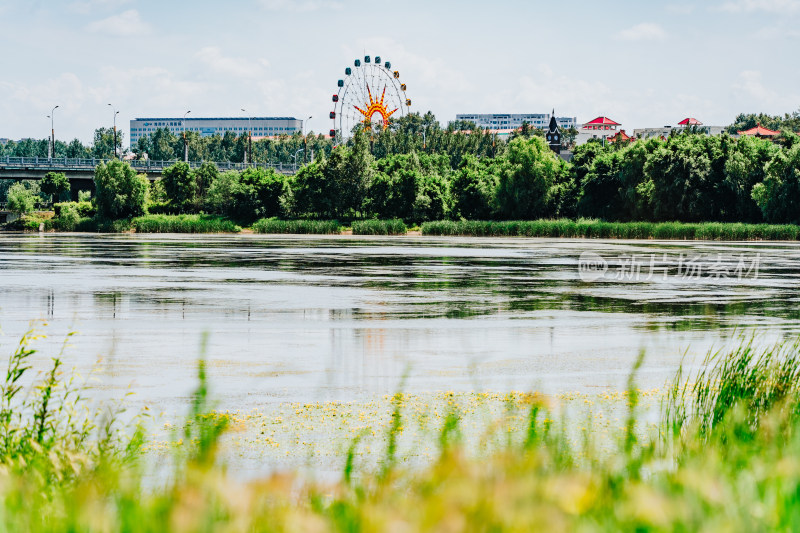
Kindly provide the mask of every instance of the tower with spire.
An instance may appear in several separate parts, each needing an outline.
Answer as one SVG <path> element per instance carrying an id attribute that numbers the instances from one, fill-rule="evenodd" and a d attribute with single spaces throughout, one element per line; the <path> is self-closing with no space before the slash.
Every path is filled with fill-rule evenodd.
<path id="1" fill-rule="evenodd" d="M 561 132 L 556 120 L 554 109 L 553 108 L 548 129 L 546 133 L 546 139 L 551 150 L 556 154 L 560 154 L 561 150 L 561 138 L 562 140 Z"/>

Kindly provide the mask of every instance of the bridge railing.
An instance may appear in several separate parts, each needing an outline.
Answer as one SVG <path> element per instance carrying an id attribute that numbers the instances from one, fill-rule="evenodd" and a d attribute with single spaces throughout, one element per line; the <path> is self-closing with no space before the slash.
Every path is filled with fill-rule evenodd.
<path id="1" fill-rule="evenodd" d="M 26 170 L 30 169 L 54 171 L 76 171 L 83 170 L 87 171 L 94 170 L 96 166 L 102 163 L 109 163 L 109 159 L 83 158 L 75 158 L 13 157 L 0 157 L 0 169 Z M 295 173 L 297 169 L 297 164 L 267 163 L 249 163 L 189 161 L 189 166 L 193 169 L 198 168 L 205 163 L 213 163 L 219 171 L 232 170 L 243 170 L 247 168 L 271 168 L 282 173 Z M 157 161 L 151 160 L 131 160 L 126 161 L 132 168 L 147 172 L 160 172 L 180 161 L 178 160 Z"/>

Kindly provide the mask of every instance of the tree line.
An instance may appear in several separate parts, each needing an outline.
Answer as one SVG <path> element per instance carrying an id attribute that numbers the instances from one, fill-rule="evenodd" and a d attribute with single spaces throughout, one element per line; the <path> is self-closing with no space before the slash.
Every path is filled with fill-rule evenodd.
<path id="1" fill-rule="evenodd" d="M 165 170 L 163 177 L 150 184 L 123 162 L 116 161 L 98 167 L 95 180 L 97 212 L 113 219 L 146 213 L 217 213 L 245 223 L 264 217 L 338 219 L 399 218 L 411 223 L 448 219 L 499 220 L 584 217 L 615 221 L 697 221 L 800 223 L 800 144 L 797 136 L 786 129 L 775 142 L 751 137 L 709 136 L 691 129 L 666 138 L 603 144 L 594 140 L 576 148 L 570 163 L 555 155 L 536 131 L 521 131 L 506 143 L 478 129 L 468 132 L 450 127 L 441 129 L 431 113 L 406 117 L 385 131 L 358 130 L 351 139 L 334 147 L 331 140 L 317 137 L 315 157 L 292 177 L 264 168 L 219 172 L 212 163 L 193 169 L 181 162 Z"/>
<path id="2" fill-rule="evenodd" d="M 711 136 L 689 132 L 662 139 L 643 140 L 622 144 L 590 142 L 577 148 L 571 163 L 554 154 L 540 137 L 519 137 L 508 142 L 501 154 L 494 157 L 466 153 L 454 168 L 450 155 L 414 151 L 375 157 L 367 133 L 356 133 L 351 144 L 336 146 L 327 157 L 323 152 L 292 177 L 265 168 L 220 172 L 210 163 L 193 170 L 182 161 L 165 170 L 162 178 L 150 184 L 127 165 L 117 161 L 98 167 L 96 200 L 100 213 L 113 218 L 136 216 L 147 211 L 154 213 L 217 213 L 244 223 L 267 217 L 352 220 L 375 218 L 397 218 L 412 223 L 446 219 L 501 220 L 586 217 L 614 221 L 698 221 L 800 223 L 800 143 L 796 135 L 786 134 L 781 144 L 750 137 Z M 126 199 L 135 199 L 135 209 L 125 208 Z"/>

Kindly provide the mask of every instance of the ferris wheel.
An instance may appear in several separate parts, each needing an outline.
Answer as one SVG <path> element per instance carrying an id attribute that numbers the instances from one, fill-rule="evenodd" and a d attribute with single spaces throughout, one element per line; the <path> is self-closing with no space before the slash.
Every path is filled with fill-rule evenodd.
<path id="1" fill-rule="evenodd" d="M 365 56 L 363 60 L 355 59 L 354 66 L 345 68 L 345 78 L 338 80 L 338 92 L 331 97 L 335 108 L 330 113 L 330 118 L 333 122 L 333 127 L 330 132 L 331 137 L 336 138 L 337 134 L 344 139 L 350 137 L 357 125 L 376 132 L 387 128 L 391 122 L 408 114 L 411 102 L 406 93 L 407 85 L 401 82 L 399 70 L 393 70 L 389 60 L 382 64 L 380 56 Z"/>

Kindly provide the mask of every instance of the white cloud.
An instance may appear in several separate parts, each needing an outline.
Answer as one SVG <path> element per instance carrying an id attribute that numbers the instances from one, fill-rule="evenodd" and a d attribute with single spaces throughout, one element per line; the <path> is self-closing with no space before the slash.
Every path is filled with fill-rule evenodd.
<path id="1" fill-rule="evenodd" d="M 759 11 L 786 15 L 800 12 L 800 0 L 736 0 L 720 5 L 719 10 L 735 13 L 749 13 Z"/>
<path id="2" fill-rule="evenodd" d="M 96 33 L 104 33 L 119 36 L 128 36 L 145 34 L 150 31 L 150 27 L 141 18 L 137 10 L 131 9 L 123 12 L 117 15 L 113 15 L 104 19 L 98 20 L 91 23 L 85 28 L 89 31 Z"/>
<path id="3" fill-rule="evenodd" d="M 189 104 L 205 98 L 213 88 L 211 84 L 201 81 L 192 81 L 179 77 L 170 69 L 159 67 L 138 67 L 134 68 L 114 67 L 105 67 L 102 71 L 102 82 L 87 90 L 94 97 L 95 101 L 104 105 L 108 101 L 124 102 L 141 107 L 136 112 L 162 112 L 167 109 L 182 108 Z"/>
<path id="4" fill-rule="evenodd" d="M 752 37 L 768 41 L 777 41 L 789 39 L 796 39 L 800 38 L 800 30 L 794 28 L 788 29 L 781 26 L 773 26 L 771 27 L 764 27 L 754 32 Z"/>
<path id="5" fill-rule="evenodd" d="M 780 92 L 763 81 L 762 72 L 754 70 L 745 70 L 740 73 L 737 81 L 732 84 L 739 105 L 745 105 L 753 109 L 757 108 L 764 111 L 775 113 L 795 109 L 800 96 L 797 92 L 791 93 Z"/>
<path id="6" fill-rule="evenodd" d="M 271 11 L 308 12 L 324 9 L 340 9 L 344 6 L 341 2 L 333 0 L 258 0 L 262 7 Z"/>
<path id="7" fill-rule="evenodd" d="M 665 7 L 667 12 L 675 14 L 683 15 L 687 15 L 691 14 L 695 11 L 696 7 L 695 5 L 687 4 L 670 4 Z"/>
<path id="8" fill-rule="evenodd" d="M 622 40 L 633 41 L 662 40 L 666 38 L 667 34 L 658 24 L 650 23 L 641 23 L 621 31 L 617 34 L 617 38 Z"/>
<path id="9" fill-rule="evenodd" d="M 252 78 L 262 76 L 265 68 L 269 66 L 269 62 L 264 59 L 251 60 L 246 58 L 228 57 L 224 56 L 218 47 L 209 46 L 203 48 L 198 52 L 195 55 L 205 66 L 218 73 L 243 78 Z"/>
<path id="10" fill-rule="evenodd" d="M 133 0 L 82 0 L 71 3 L 68 7 L 73 12 L 84 14 L 89 14 L 96 10 L 105 9 L 115 9 L 131 2 Z"/>
<path id="11" fill-rule="evenodd" d="M 762 76 L 761 72 L 752 70 L 741 71 L 739 79 L 733 86 L 739 94 L 744 95 L 754 100 L 765 102 L 775 99 L 776 93 L 765 86 L 762 81 Z"/>

